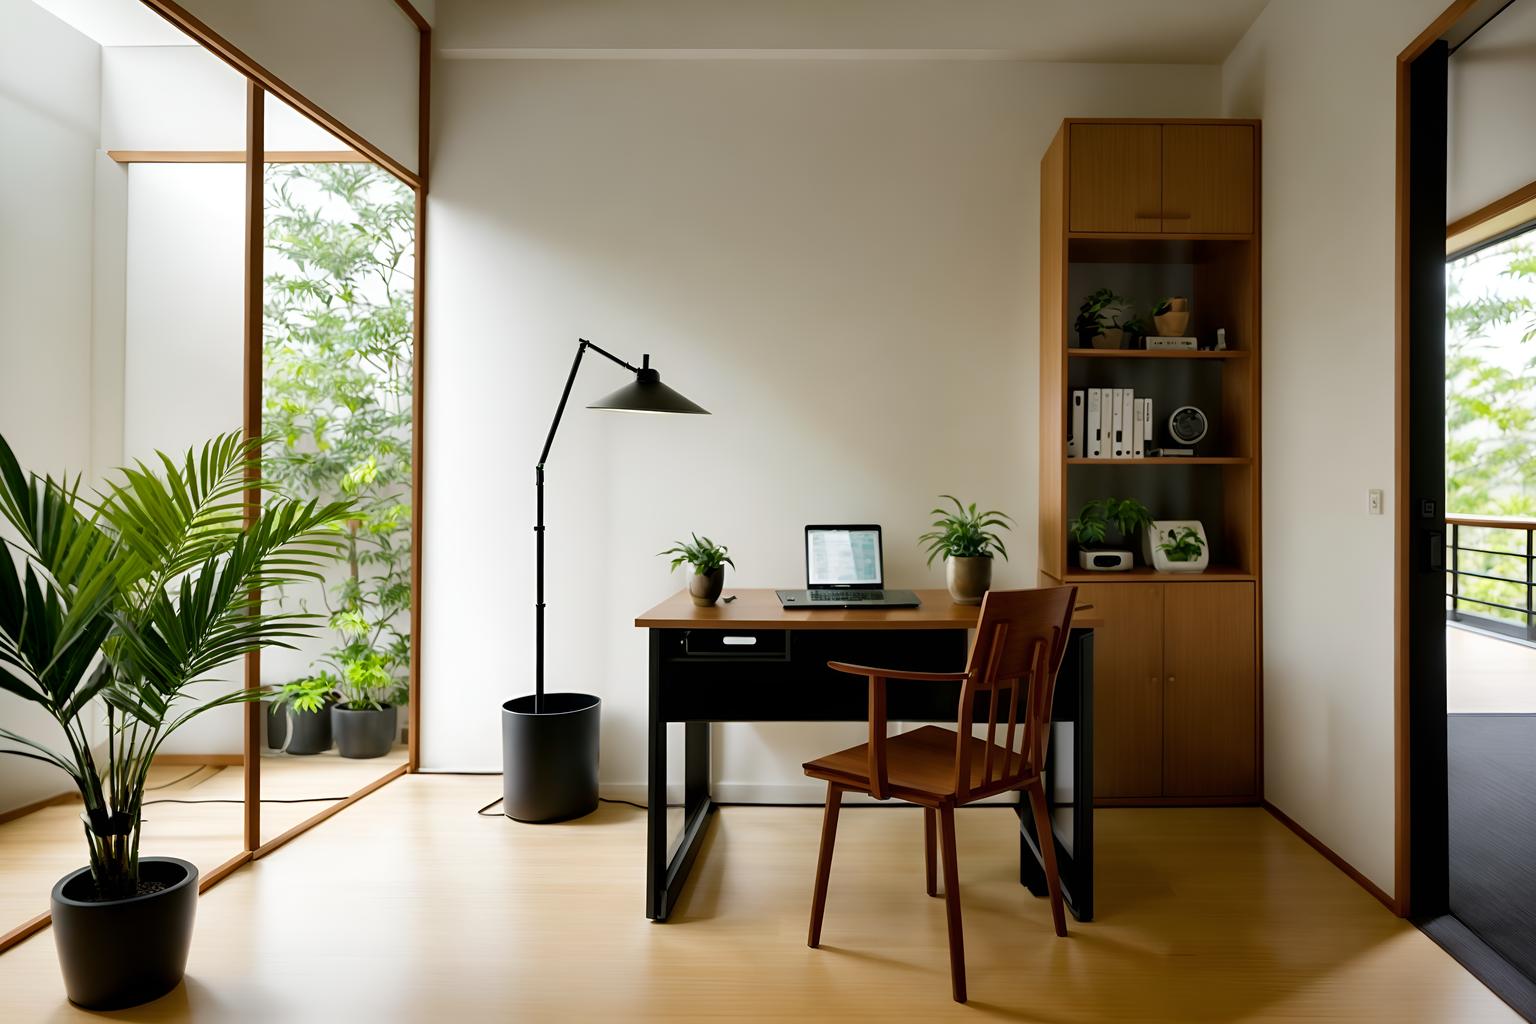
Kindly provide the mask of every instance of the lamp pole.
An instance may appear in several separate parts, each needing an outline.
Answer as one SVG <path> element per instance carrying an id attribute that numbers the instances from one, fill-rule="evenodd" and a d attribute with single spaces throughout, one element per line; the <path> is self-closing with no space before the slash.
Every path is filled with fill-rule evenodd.
<path id="1" fill-rule="evenodd" d="M 578 348 L 535 469 L 536 503 L 536 567 L 535 714 L 541 713 L 544 691 L 545 533 L 544 498 L 545 466 L 584 354 L 590 349 L 644 379 L 648 373 L 654 375 L 655 371 L 649 369 L 649 354 L 644 355 L 642 366 L 638 368 L 586 339 L 578 339 Z"/>

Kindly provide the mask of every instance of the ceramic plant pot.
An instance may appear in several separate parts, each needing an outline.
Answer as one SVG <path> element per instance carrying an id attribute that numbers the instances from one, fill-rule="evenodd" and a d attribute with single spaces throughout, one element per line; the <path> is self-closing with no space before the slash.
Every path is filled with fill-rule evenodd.
<path id="1" fill-rule="evenodd" d="M 1159 337 L 1186 337 L 1190 319 L 1190 313 L 1186 311 L 1172 311 L 1154 316 L 1154 321 Z"/>
<path id="2" fill-rule="evenodd" d="M 721 595 L 723 589 L 724 571 L 722 566 L 705 573 L 695 573 L 690 577 L 689 592 L 695 606 L 708 607 L 715 605 Z"/>
<path id="3" fill-rule="evenodd" d="M 595 695 L 576 693 L 546 693 L 541 699 L 528 695 L 504 702 L 502 717 L 503 759 L 503 814 L 515 820 L 534 823 L 568 820 L 588 814 L 597 808 L 601 702 Z"/>
<path id="4" fill-rule="evenodd" d="M 95 886 L 89 867 L 70 872 L 53 887 L 51 898 L 52 931 L 69 1000 L 89 1010 L 111 1010 L 134 1006 L 158 998 L 175 988 L 183 978 L 192 936 L 198 896 L 198 870 L 190 862 L 170 857 L 143 857 L 139 863 L 140 885 L 161 886 L 158 890 L 119 900 L 94 900 Z"/>
<path id="5" fill-rule="evenodd" d="M 1125 331 L 1120 328 L 1107 328 L 1093 338 L 1094 347 L 1100 349 L 1120 349 L 1124 347 L 1125 341 Z"/>
<path id="6" fill-rule="evenodd" d="M 391 705 L 379 709 L 347 710 L 338 704 L 330 708 L 332 732 L 339 754 L 344 757 L 362 759 L 379 757 L 389 752 L 394 743 L 398 730 L 397 708 Z"/>
<path id="7" fill-rule="evenodd" d="M 284 705 L 270 701 L 263 701 L 263 705 L 266 710 L 266 732 L 268 748 L 274 750 L 282 750 L 287 740 L 288 732 L 288 721 L 287 710 Z"/>
<path id="8" fill-rule="evenodd" d="M 953 602 L 960 605 L 979 605 L 991 584 L 993 559 L 989 556 L 951 557 L 946 560 L 946 583 Z"/>

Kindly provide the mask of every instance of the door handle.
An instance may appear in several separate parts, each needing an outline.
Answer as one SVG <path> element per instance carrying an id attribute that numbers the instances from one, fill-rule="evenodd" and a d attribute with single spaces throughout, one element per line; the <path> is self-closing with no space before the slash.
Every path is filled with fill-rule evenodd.
<path id="1" fill-rule="evenodd" d="M 1434 531 L 1427 534 L 1426 562 L 1428 570 L 1433 572 L 1444 571 L 1444 536 L 1442 532 Z"/>

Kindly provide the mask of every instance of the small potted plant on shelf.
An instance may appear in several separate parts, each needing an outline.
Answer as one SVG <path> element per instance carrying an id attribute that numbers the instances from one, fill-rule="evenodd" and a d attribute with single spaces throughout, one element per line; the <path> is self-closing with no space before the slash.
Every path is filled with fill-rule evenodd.
<path id="1" fill-rule="evenodd" d="M 1165 572 L 1201 572 L 1209 566 L 1209 544 L 1202 524 L 1198 521 L 1185 521 L 1155 521 L 1147 525 L 1144 537 L 1144 551 L 1155 569 Z"/>
<path id="2" fill-rule="evenodd" d="M 674 546 L 658 553 L 660 557 L 673 556 L 669 567 L 674 571 L 685 562 L 694 568 L 689 580 L 689 592 L 694 604 L 700 607 L 714 606 L 722 594 L 725 564 L 735 568 L 726 546 L 715 544 L 708 536 L 701 538 L 696 534 L 691 534 L 692 542 L 676 541 Z"/>
<path id="3" fill-rule="evenodd" d="M 1118 532 L 1123 544 L 1128 545 L 1133 537 L 1153 522 L 1150 511 L 1145 505 L 1134 499 L 1101 498 L 1087 502 L 1076 517 L 1068 522 L 1068 534 L 1079 547 L 1079 564 L 1082 569 L 1096 571 L 1125 571 L 1134 567 L 1134 553 L 1127 548 L 1102 548 L 1112 525 Z"/>
<path id="4" fill-rule="evenodd" d="M 314 755 L 328 750 L 332 747 L 331 705 L 335 703 L 339 681 L 332 673 L 322 672 L 310 677 L 292 681 L 274 689 L 264 702 L 268 705 L 268 744 L 270 748 L 297 755 Z"/>
<path id="5" fill-rule="evenodd" d="M 1114 349 L 1122 347 L 1124 340 L 1124 332 L 1121 323 L 1127 304 L 1126 300 L 1108 288 L 1100 288 L 1088 295 L 1081 305 L 1073 326 L 1081 346 Z"/>
<path id="6" fill-rule="evenodd" d="M 1154 307 L 1152 313 L 1158 337 L 1186 337 L 1190 319 L 1187 299 L 1175 296 L 1162 299 Z"/>
<path id="7" fill-rule="evenodd" d="M 1005 546 L 996 531 L 1010 529 L 1010 516 L 995 510 L 979 512 L 975 503 L 967 506 L 954 496 L 946 494 L 939 497 L 951 500 L 955 507 L 952 512 L 942 507 L 935 507 L 931 513 L 935 518 L 932 530 L 918 538 L 928 549 L 928 566 L 939 556 L 945 559 L 946 584 L 953 601 L 961 605 L 979 605 L 991 585 L 994 552 L 1007 560 Z"/>
<path id="8" fill-rule="evenodd" d="M 0 728 L 0 752 L 54 765 L 69 775 L 81 795 L 88 864 L 58 880 L 50 900 L 53 935 L 69 1000 L 90 1009 L 116 1009 L 147 1002 L 173 989 L 183 978 L 197 904 L 198 868 L 181 858 L 139 856 L 146 779 L 156 753 L 175 730 L 214 708 L 260 698 L 259 689 L 238 689 L 211 699 L 194 699 L 187 689 L 245 654 L 308 635 L 313 616 L 265 611 L 248 596 L 257 589 L 318 577 L 318 567 L 334 555 L 330 525 L 349 513 L 349 504 L 303 503 L 273 495 L 258 511 L 245 503 L 246 470 L 259 455 L 259 444 L 231 432 L 187 453 L 180 463 L 160 453 L 156 464 L 120 470 L 95 500 L 79 497 L 78 484 L 25 473 L 5 440 L 0 437 L 0 516 L 13 530 L 0 545 L 0 688 L 44 711 L 56 724 L 66 751 Z M 105 729 L 100 743 L 94 737 L 97 722 Z M 271 482 L 254 482 L 270 494 Z"/>

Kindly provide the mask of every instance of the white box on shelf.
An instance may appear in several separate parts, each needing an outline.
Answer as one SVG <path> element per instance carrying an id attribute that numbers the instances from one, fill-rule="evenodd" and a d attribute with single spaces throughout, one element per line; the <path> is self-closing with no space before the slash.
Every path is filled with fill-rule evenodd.
<path id="1" fill-rule="evenodd" d="M 1193 337 L 1147 337 L 1146 342 L 1147 350 L 1193 350 L 1198 349 L 1198 340 Z"/>

